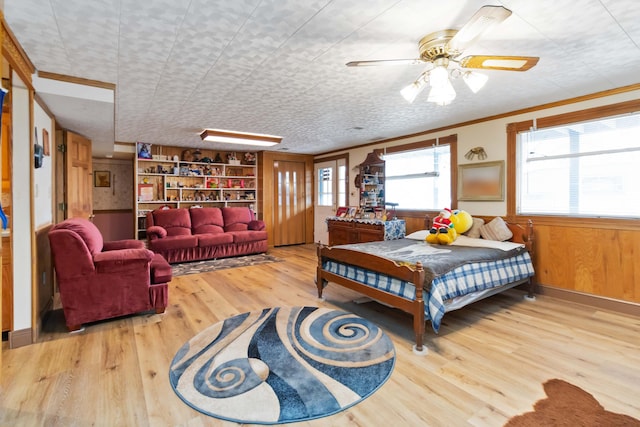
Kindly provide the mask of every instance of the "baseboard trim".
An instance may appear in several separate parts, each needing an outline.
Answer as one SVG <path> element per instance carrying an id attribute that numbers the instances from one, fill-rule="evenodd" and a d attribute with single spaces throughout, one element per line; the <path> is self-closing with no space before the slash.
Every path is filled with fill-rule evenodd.
<path id="1" fill-rule="evenodd" d="M 16 348 L 32 344 L 33 343 L 32 338 L 32 331 L 31 327 L 26 329 L 19 330 L 13 331 L 9 331 L 8 340 L 10 349 Z"/>
<path id="2" fill-rule="evenodd" d="M 636 316 L 640 317 L 640 304 L 632 302 L 624 301 L 601 296 L 582 293 L 577 291 L 558 288 L 545 285 L 536 284 L 536 294 L 548 296 L 572 302 L 586 305 L 601 309 L 609 310 L 628 315 Z M 526 289 L 527 285 L 521 285 L 520 289 Z"/>

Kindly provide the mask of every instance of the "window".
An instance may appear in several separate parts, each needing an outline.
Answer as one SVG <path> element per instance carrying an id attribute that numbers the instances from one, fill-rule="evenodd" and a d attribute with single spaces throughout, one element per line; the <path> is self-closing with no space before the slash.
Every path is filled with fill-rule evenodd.
<path id="1" fill-rule="evenodd" d="M 640 113 L 633 113 L 528 131 L 518 133 L 516 149 L 517 171 L 516 210 L 518 214 L 541 214 L 592 217 L 614 217 L 627 218 L 640 216 L 640 128 Z"/>
<path id="2" fill-rule="evenodd" d="M 321 167 L 317 168 L 317 205 L 320 206 L 330 207 L 334 206 L 334 198 L 337 202 L 337 206 L 347 206 L 347 174 L 347 169 L 344 160 L 330 162 L 332 166 Z"/>
<path id="3" fill-rule="evenodd" d="M 333 206 L 333 195 L 334 185 L 332 177 L 333 173 L 333 168 L 320 168 L 317 173 L 318 173 L 317 181 L 318 185 L 318 189 L 317 193 L 318 197 L 318 206 Z"/>
<path id="4" fill-rule="evenodd" d="M 446 206 L 451 206 L 451 154 L 450 145 L 443 144 L 420 148 L 415 150 L 398 152 L 384 155 L 385 165 L 385 198 L 386 202 L 398 203 L 401 210 L 439 210 Z"/>

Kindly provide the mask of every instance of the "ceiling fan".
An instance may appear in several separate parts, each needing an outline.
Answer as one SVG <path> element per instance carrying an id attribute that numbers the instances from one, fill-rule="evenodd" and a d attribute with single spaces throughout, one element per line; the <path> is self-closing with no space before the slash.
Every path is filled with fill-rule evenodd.
<path id="1" fill-rule="evenodd" d="M 427 67 L 416 80 L 401 91 L 402 96 L 410 103 L 414 101 L 417 96 L 427 85 L 432 86 L 427 100 L 442 105 L 448 104 L 455 99 L 456 94 L 449 77 L 454 78 L 462 77 L 471 90 L 475 93 L 486 83 L 488 76 L 469 69 L 480 69 L 514 71 L 525 71 L 536 65 L 539 57 L 517 56 L 473 55 L 462 57 L 463 51 L 494 26 L 502 22 L 510 16 L 512 12 L 502 6 L 487 5 L 480 8 L 460 30 L 449 29 L 436 32 L 424 36 L 418 43 L 419 51 L 419 58 L 405 59 L 352 61 L 345 64 L 350 67 L 365 66 L 417 64 L 428 63 Z"/>

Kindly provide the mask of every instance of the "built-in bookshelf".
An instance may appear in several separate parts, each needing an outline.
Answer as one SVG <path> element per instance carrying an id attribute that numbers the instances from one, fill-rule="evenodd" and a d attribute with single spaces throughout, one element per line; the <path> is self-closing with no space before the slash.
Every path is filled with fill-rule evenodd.
<path id="1" fill-rule="evenodd" d="M 253 153 L 210 153 L 212 157 L 207 157 L 205 153 L 198 151 L 198 161 L 190 161 L 182 160 L 187 150 L 182 150 L 181 155 L 154 154 L 147 158 L 137 158 L 136 163 L 136 237 L 145 238 L 146 214 L 150 211 L 162 208 L 188 208 L 196 206 L 207 207 L 246 206 L 255 212 L 257 205 L 257 174 L 258 170 Z M 179 149 L 175 147 L 162 147 L 163 151 L 170 153 Z M 227 162 L 220 162 L 225 157 Z M 240 155 L 241 161 L 235 156 Z M 188 156 L 192 156 L 189 151 Z"/>

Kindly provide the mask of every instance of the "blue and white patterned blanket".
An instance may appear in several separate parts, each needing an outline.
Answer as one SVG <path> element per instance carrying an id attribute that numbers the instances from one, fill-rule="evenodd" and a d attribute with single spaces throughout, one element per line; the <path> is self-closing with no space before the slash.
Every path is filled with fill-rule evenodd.
<path id="1" fill-rule="evenodd" d="M 522 247 L 507 252 L 498 249 L 451 246 L 444 247 L 407 239 L 397 240 L 335 246 L 342 248 L 369 253 L 405 263 L 421 262 L 425 271 L 425 317 L 431 321 L 433 329 L 437 333 L 446 310 L 445 301 L 460 296 L 497 287 L 524 280 L 534 275 L 532 261 L 528 252 Z M 415 299 L 415 288 L 413 284 L 351 265 L 343 264 L 328 260 L 324 262 L 323 269 L 410 300 Z"/>

